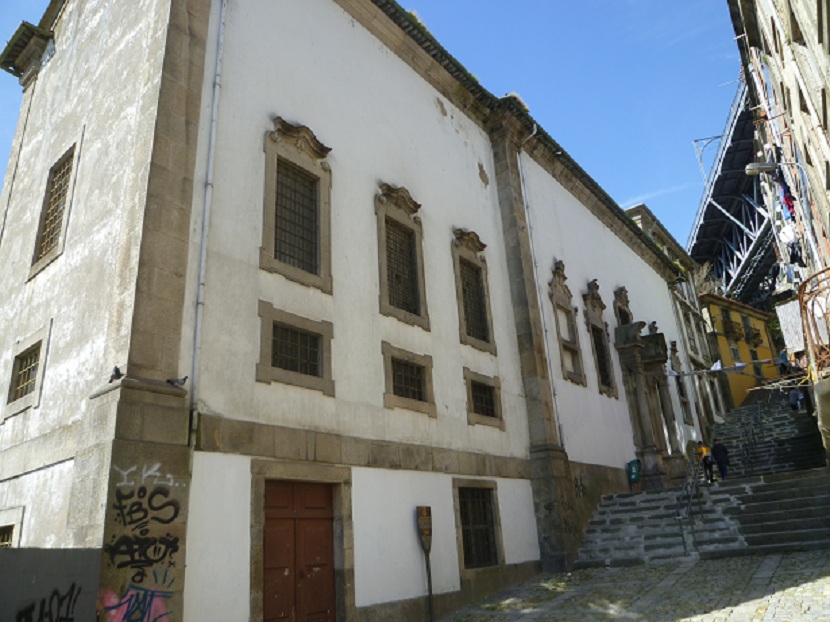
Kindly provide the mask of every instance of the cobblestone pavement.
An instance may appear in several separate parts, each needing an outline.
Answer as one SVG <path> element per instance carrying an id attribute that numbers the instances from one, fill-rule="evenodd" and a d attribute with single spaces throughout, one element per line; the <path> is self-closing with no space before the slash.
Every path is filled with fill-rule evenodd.
<path id="1" fill-rule="evenodd" d="M 806 552 L 762 555 L 622 568 L 603 568 L 579 570 L 569 574 L 544 575 L 478 604 L 442 618 L 441 622 L 602 622 L 615 620 L 653 622 L 830 622 L 830 549 Z"/>

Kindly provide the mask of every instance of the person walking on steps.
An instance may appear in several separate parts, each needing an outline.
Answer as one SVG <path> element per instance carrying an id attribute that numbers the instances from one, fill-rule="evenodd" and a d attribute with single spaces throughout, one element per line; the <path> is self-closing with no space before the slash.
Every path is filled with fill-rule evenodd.
<path id="1" fill-rule="evenodd" d="M 695 452 L 695 456 L 699 464 L 702 465 L 706 482 L 712 484 L 714 481 L 713 469 L 714 461 L 711 454 L 710 448 L 701 441 L 699 441 Z"/>
<path id="2" fill-rule="evenodd" d="M 717 465 L 720 475 L 721 480 L 726 480 L 727 478 L 729 462 L 728 451 L 725 445 L 724 445 L 717 439 L 714 440 L 711 450 L 712 457 Z"/>

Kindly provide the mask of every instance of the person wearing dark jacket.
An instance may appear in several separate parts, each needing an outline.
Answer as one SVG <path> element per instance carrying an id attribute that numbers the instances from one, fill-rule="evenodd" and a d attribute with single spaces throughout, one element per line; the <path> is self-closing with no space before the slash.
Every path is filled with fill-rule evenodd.
<path id="1" fill-rule="evenodd" d="M 711 453 L 716 463 L 722 480 L 726 480 L 727 478 L 729 462 L 728 451 L 725 445 L 724 445 L 717 439 L 715 438 L 711 449 Z"/>

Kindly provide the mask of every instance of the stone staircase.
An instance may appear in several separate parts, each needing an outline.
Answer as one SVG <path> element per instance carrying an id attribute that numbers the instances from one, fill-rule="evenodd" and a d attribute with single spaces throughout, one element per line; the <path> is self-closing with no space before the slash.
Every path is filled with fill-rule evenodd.
<path id="1" fill-rule="evenodd" d="M 604 497 L 588 526 L 577 563 L 578 567 L 631 565 L 688 558 L 692 559 L 791 550 L 830 548 L 830 469 L 825 468 L 825 453 L 815 419 L 809 413 L 792 411 L 787 403 L 775 396 L 774 400 L 765 400 L 736 409 L 726 415 L 725 423 L 717 424 L 714 435 L 729 448 L 730 472 L 728 480 L 698 487 L 687 514 L 687 503 L 680 503 L 681 489 L 618 494 Z"/>
<path id="2" fill-rule="evenodd" d="M 715 425 L 713 437 L 721 440 L 729 450 L 730 464 L 730 477 L 794 471 L 825 466 L 825 452 L 815 418 L 810 413 L 792 411 L 782 397 L 775 395 L 771 401 L 762 401 L 735 409 L 725 415 L 725 422 Z"/>
<path id="3" fill-rule="evenodd" d="M 807 471 L 762 475 L 719 483 L 701 488 L 692 502 L 692 513 L 686 517 L 685 508 L 678 507 L 679 490 L 618 494 L 604 497 L 588 527 L 577 567 L 616 566 L 649 563 L 687 558 L 692 559 L 769 552 L 830 548 L 830 469 L 821 468 Z"/>

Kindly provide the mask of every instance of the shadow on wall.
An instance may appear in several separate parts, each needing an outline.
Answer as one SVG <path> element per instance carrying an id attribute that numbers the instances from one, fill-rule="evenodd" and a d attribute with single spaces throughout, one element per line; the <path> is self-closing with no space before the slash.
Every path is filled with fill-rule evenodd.
<path id="1" fill-rule="evenodd" d="M 9 548 L 0 550 L 0 566 L 3 574 L 0 583 L 0 620 L 14 622 L 43 622 L 63 620 L 96 620 L 96 602 L 102 553 L 101 549 L 57 549 Z"/>

